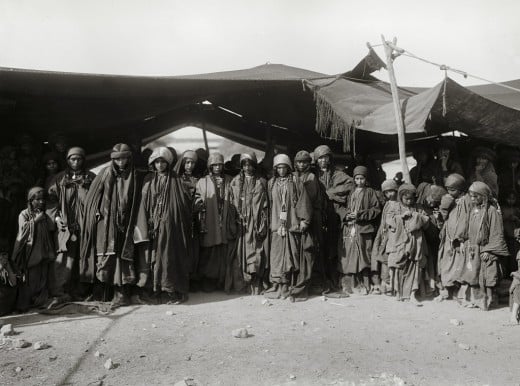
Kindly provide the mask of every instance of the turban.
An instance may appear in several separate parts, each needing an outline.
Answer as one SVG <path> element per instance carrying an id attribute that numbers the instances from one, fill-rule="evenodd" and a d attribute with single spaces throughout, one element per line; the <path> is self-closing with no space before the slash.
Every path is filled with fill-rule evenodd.
<path id="1" fill-rule="evenodd" d="M 368 175 L 368 169 L 364 166 L 358 166 L 354 168 L 353 173 L 353 177 L 355 177 L 357 175 L 361 175 L 365 177 L 369 176 Z"/>
<path id="2" fill-rule="evenodd" d="M 486 197 L 492 197 L 492 192 L 488 185 L 480 181 L 474 181 L 469 188 L 469 191 L 475 193 L 479 194 Z"/>
<path id="3" fill-rule="evenodd" d="M 415 195 L 418 192 L 413 184 L 404 183 L 399 187 L 398 192 L 399 197 L 407 193 L 411 193 Z"/>
<path id="4" fill-rule="evenodd" d="M 332 151 L 329 146 L 325 145 L 321 145 L 317 147 L 316 148 L 314 151 L 315 158 L 318 159 L 326 155 L 332 156 Z"/>
<path id="5" fill-rule="evenodd" d="M 27 200 L 29 201 L 33 200 L 36 196 L 40 194 L 40 193 L 43 194 L 45 193 L 45 189 L 41 187 L 37 186 L 36 187 L 32 187 L 28 192 L 27 196 Z"/>
<path id="6" fill-rule="evenodd" d="M 295 162 L 300 161 L 306 161 L 311 162 L 312 160 L 310 153 L 304 150 L 300 150 L 296 155 L 294 160 Z"/>
<path id="7" fill-rule="evenodd" d="M 198 159 L 198 157 L 196 152 L 192 150 L 188 150 L 184 152 L 182 156 L 182 159 L 190 159 L 194 161 L 195 163 Z"/>
<path id="8" fill-rule="evenodd" d="M 132 156 L 132 152 L 130 147 L 129 146 L 125 144 L 119 143 L 114 146 L 112 151 L 110 155 L 111 159 L 124 158 L 129 158 Z"/>
<path id="9" fill-rule="evenodd" d="M 462 175 L 455 173 L 448 175 L 445 182 L 445 184 L 446 188 L 457 189 L 455 190 L 463 191 L 465 187 L 466 182 L 464 177 Z"/>
<path id="10" fill-rule="evenodd" d="M 83 158 L 85 158 L 85 150 L 80 147 L 73 147 L 69 149 L 67 153 L 67 159 L 74 155 L 80 156 Z"/>
<path id="11" fill-rule="evenodd" d="M 149 158 L 148 163 L 150 165 L 152 165 L 157 159 L 161 158 L 165 160 L 168 164 L 168 165 L 172 165 L 174 158 L 172 153 L 171 150 L 166 147 L 158 147 L 153 150 L 153 151 Z"/>
<path id="12" fill-rule="evenodd" d="M 398 186 L 396 182 L 392 179 L 387 179 L 382 183 L 381 188 L 382 192 L 393 190 L 397 191 L 399 187 Z"/>
<path id="13" fill-rule="evenodd" d="M 292 164 L 290 158 L 285 154 L 278 154 L 274 157 L 273 162 L 273 168 L 275 168 L 280 165 L 287 165 L 291 170 L 292 168 Z"/>
<path id="14" fill-rule="evenodd" d="M 257 165 L 257 158 L 255 153 L 253 152 L 247 152 L 249 153 L 244 153 L 240 155 L 240 163 L 241 165 L 243 161 L 247 160 L 251 161 L 254 165 Z"/>
<path id="15" fill-rule="evenodd" d="M 208 158 L 207 165 L 209 167 L 213 165 L 220 164 L 224 164 L 224 158 L 222 154 L 218 152 L 212 152 Z"/>

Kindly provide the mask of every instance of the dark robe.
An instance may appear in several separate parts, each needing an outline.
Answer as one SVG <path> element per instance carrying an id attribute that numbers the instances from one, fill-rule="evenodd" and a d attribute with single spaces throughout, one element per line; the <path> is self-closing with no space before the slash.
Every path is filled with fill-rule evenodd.
<path id="1" fill-rule="evenodd" d="M 310 280 L 312 272 L 312 241 L 308 232 L 303 232 L 300 228 L 301 220 L 310 226 L 312 215 L 312 205 L 305 189 L 297 177 L 290 175 L 286 178 L 274 177 L 269 181 L 268 187 L 270 207 L 270 235 L 271 239 L 270 260 L 270 278 L 272 283 L 279 284 L 289 284 L 291 295 L 298 295 L 306 286 Z"/>
<path id="2" fill-rule="evenodd" d="M 338 268 L 339 272 L 343 274 L 356 274 L 371 267 L 371 257 L 374 234 L 376 229 L 375 222 L 381 212 L 379 201 L 375 192 L 372 188 L 365 187 L 360 189 L 354 189 L 351 193 L 347 201 L 347 206 L 344 208 L 340 208 L 340 216 L 342 220 L 342 238 L 338 240 L 338 257 L 339 255 Z M 357 218 L 354 220 L 346 220 L 345 216 L 353 212 L 357 212 Z"/>
<path id="3" fill-rule="evenodd" d="M 93 181 L 86 198 L 84 220 L 82 230 L 80 253 L 80 277 L 83 282 L 93 283 L 96 277 L 99 281 L 118 286 L 134 283 L 136 278 L 135 270 L 133 233 L 141 199 L 141 193 L 144 174 L 131 167 L 120 174 L 113 164 L 101 170 Z"/>
<path id="4" fill-rule="evenodd" d="M 429 218 L 422 210 L 416 207 L 407 207 L 398 202 L 390 202 L 385 219 L 388 229 L 388 240 L 386 248 L 386 253 L 388 253 L 388 266 L 393 272 L 392 285 L 394 290 L 397 290 L 401 297 L 407 299 L 411 297 L 412 293 L 419 289 L 422 276 L 422 271 L 425 267 L 427 263 L 427 246 L 424 237 L 424 230 L 428 225 Z M 403 219 L 402 214 L 410 210 L 412 213 L 411 217 Z"/>
<path id="5" fill-rule="evenodd" d="M 248 283 L 251 281 L 252 275 L 263 276 L 267 268 L 267 259 L 264 247 L 264 241 L 268 232 L 268 207 L 267 184 L 265 179 L 255 176 L 247 177 L 241 172 L 232 180 L 231 185 L 234 206 L 240 222 L 237 240 L 237 263 L 244 281 Z"/>
<path id="6" fill-rule="evenodd" d="M 53 234 L 55 227 L 54 221 L 45 213 L 37 221 L 35 213 L 29 209 L 25 209 L 20 213 L 18 221 L 19 228 L 11 260 L 13 268 L 22 278 L 18 288 L 17 309 L 21 311 L 25 311 L 34 306 L 41 306 L 48 300 L 49 268 L 52 262 L 56 258 Z"/>
<path id="7" fill-rule="evenodd" d="M 184 186 L 181 179 L 173 170 L 164 175 L 154 172 L 147 175 L 144 182 L 141 202 L 134 235 L 135 243 L 146 242 L 147 269 L 140 268 L 140 272 L 150 272 L 154 291 L 158 292 L 163 291 L 171 293 L 175 291 L 182 293 L 187 293 L 189 289 L 189 276 L 191 265 L 190 257 L 192 214 L 191 206 L 192 200 L 189 193 Z"/>

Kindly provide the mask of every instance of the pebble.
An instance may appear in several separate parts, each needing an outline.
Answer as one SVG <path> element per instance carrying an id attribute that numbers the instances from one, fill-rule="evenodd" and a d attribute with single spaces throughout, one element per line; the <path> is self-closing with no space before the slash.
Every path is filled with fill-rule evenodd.
<path id="1" fill-rule="evenodd" d="M 247 329 L 245 328 L 240 328 L 232 331 L 232 336 L 236 338 L 245 338 L 249 337 L 249 334 Z"/>
<path id="2" fill-rule="evenodd" d="M 49 362 L 50 360 L 51 362 L 56 360 L 57 358 L 57 357 L 55 354 L 54 356 L 50 356 L 49 358 Z"/>
<path id="3" fill-rule="evenodd" d="M 450 324 L 454 325 L 455 326 L 459 326 L 463 325 L 463 322 L 457 319 L 450 319 Z"/>
<path id="4" fill-rule="evenodd" d="M 172 316 L 175 315 L 173 311 L 169 310 L 170 311 L 166 311 L 166 315 L 168 316 Z"/>
<path id="5" fill-rule="evenodd" d="M 21 348 L 25 348 L 31 345 L 31 344 L 23 339 L 17 339 L 13 340 L 13 347 L 16 348 L 20 349 Z"/>
<path id="6" fill-rule="evenodd" d="M 104 363 L 104 367 L 106 370 L 110 370 L 115 368 L 114 364 L 111 358 L 110 358 Z"/>
<path id="7" fill-rule="evenodd" d="M 44 342 L 38 341 L 39 342 L 35 342 L 33 346 L 35 350 L 43 350 L 49 348 L 49 345 Z"/>
<path id="8" fill-rule="evenodd" d="M 156 324 L 152 324 L 151 327 L 153 328 L 157 328 Z"/>
<path id="9" fill-rule="evenodd" d="M 263 305 L 270 306 L 272 305 L 270 301 L 267 299 L 263 299 L 261 303 Z"/>
<path id="10" fill-rule="evenodd" d="M 304 326 L 307 324 L 305 321 L 301 321 L 300 323 L 303 327 Z"/>
<path id="11" fill-rule="evenodd" d="M 13 324 L 5 324 L 7 325 L 3 325 L 0 329 L 0 334 L 4 336 L 8 336 L 16 334 L 12 325 Z"/>
<path id="12" fill-rule="evenodd" d="M 22 368 L 18 366 L 18 367 L 15 368 L 15 372 L 18 373 L 20 373 L 23 369 Z"/>
<path id="13" fill-rule="evenodd" d="M 102 357 L 104 355 L 102 354 L 98 351 L 97 350 L 94 354 L 95 357 L 98 358 Z"/>
<path id="14" fill-rule="evenodd" d="M 459 343 L 458 347 L 463 350 L 470 350 L 470 346 L 466 344 L 463 343 Z"/>
<path id="15" fill-rule="evenodd" d="M 296 376 L 292 374 L 290 376 L 289 374 L 289 379 L 293 380 L 296 379 Z"/>

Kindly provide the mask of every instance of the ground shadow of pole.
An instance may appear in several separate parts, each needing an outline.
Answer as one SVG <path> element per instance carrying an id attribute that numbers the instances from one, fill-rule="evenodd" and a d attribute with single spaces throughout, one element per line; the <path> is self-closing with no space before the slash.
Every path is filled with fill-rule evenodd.
<path id="1" fill-rule="evenodd" d="M 82 363 L 88 355 L 91 355 L 91 350 L 94 346 L 98 344 L 99 339 L 105 336 L 107 333 L 109 331 L 120 322 L 123 317 L 128 315 L 132 313 L 142 306 L 136 306 L 121 315 L 106 316 L 112 320 L 108 326 L 103 329 L 98 336 L 91 344 L 83 353 L 76 362 L 56 384 L 61 386 L 70 385 L 74 384 L 70 382 L 71 378 L 77 371 L 80 367 Z"/>

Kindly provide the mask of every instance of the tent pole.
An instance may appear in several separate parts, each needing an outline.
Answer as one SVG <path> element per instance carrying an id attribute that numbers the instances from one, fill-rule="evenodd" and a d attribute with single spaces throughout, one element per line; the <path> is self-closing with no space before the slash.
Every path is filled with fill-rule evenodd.
<path id="1" fill-rule="evenodd" d="M 202 130 L 204 143 L 206 151 L 209 157 L 209 145 L 207 136 L 206 125 L 206 120 L 204 116 L 202 123 Z"/>
<path id="2" fill-rule="evenodd" d="M 383 45 L 384 45 L 387 61 L 387 68 L 389 75 L 391 89 L 393 101 L 395 117 L 397 126 L 399 152 L 399 156 L 402 166 L 403 178 L 406 183 L 411 183 L 408 165 L 406 161 L 405 136 L 404 126 L 396 80 L 393 65 L 394 56 L 393 58 L 395 45 L 396 45 L 397 40 L 394 36 L 393 43 L 387 42 L 382 34 L 381 36 Z"/>

